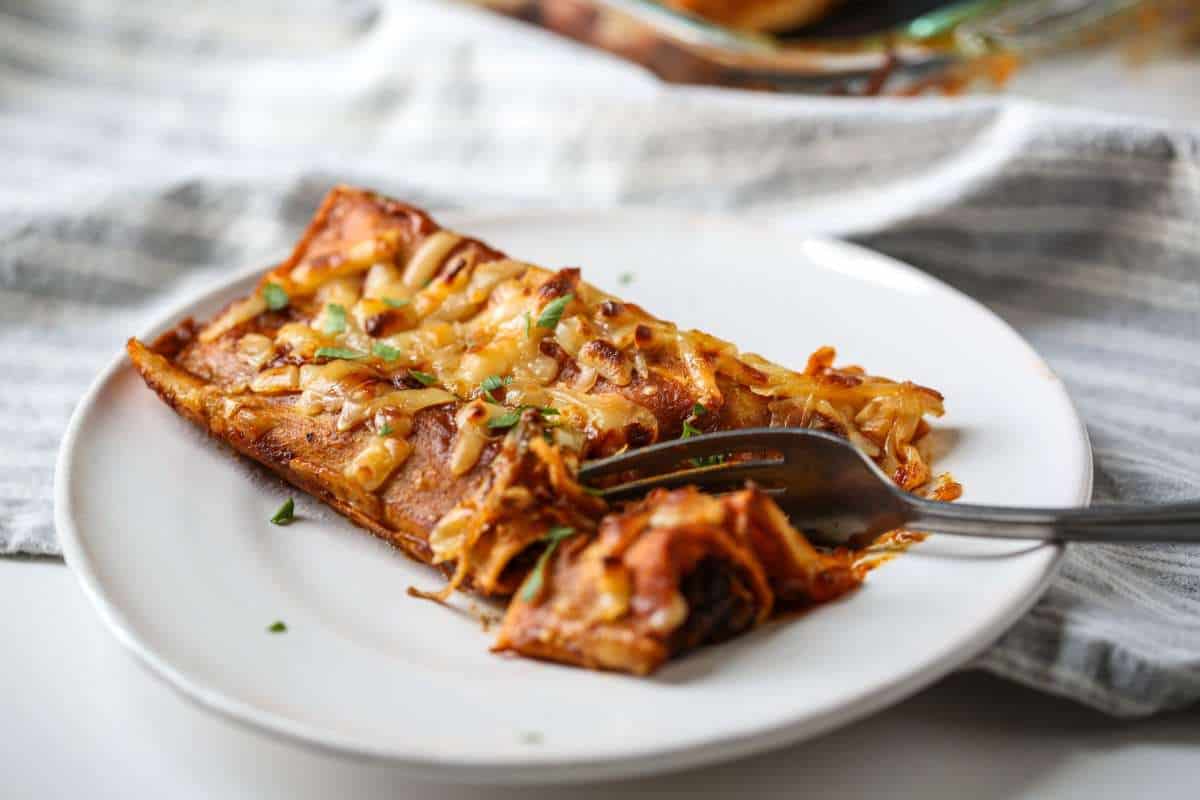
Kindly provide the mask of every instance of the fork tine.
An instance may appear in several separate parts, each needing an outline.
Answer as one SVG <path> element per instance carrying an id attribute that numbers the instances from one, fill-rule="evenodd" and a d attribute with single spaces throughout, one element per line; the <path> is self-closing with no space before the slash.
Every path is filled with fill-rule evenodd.
<path id="1" fill-rule="evenodd" d="M 702 467 L 655 475 L 631 481 L 602 490 L 602 496 L 608 499 L 617 499 L 632 495 L 643 495 L 654 488 L 674 488 L 687 485 L 694 485 L 706 490 L 720 492 L 742 489 L 748 481 L 753 481 L 765 491 L 783 490 L 784 466 L 780 460 L 765 459 Z"/>
<path id="2" fill-rule="evenodd" d="M 757 428 L 716 432 L 697 437 L 663 442 L 583 464 L 579 473 L 580 479 L 586 482 L 608 475 L 632 471 L 667 472 L 688 460 L 732 453 L 759 452 L 784 449 L 794 438 L 794 433 L 785 428 Z"/>

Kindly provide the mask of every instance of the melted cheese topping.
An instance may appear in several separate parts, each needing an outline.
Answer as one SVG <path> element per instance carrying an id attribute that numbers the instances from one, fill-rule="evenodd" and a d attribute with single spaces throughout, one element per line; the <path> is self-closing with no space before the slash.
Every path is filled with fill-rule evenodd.
<path id="1" fill-rule="evenodd" d="M 206 327 L 198 337 L 201 342 L 212 342 L 231 329 L 253 318 L 267 310 L 267 303 L 262 296 L 255 294 L 232 304 Z"/>
<path id="2" fill-rule="evenodd" d="M 412 293 L 402 282 L 399 270 L 395 264 L 381 262 L 372 265 L 365 276 L 362 294 L 364 298 L 391 298 L 397 300 L 408 299 Z"/>
<path id="3" fill-rule="evenodd" d="M 433 553 L 432 564 L 439 564 L 458 557 L 464 544 L 477 510 L 469 507 L 459 506 L 446 513 L 436 524 L 429 537 L 429 544 Z"/>
<path id="4" fill-rule="evenodd" d="M 479 400 L 475 400 L 462 406 L 455 416 L 457 433 L 450 457 L 449 467 L 453 475 L 463 475 L 474 466 L 489 438 L 487 424 L 490 420 L 506 411 L 502 407 Z"/>
<path id="5" fill-rule="evenodd" d="M 658 390 L 657 378 L 678 383 L 709 411 L 719 411 L 725 401 L 718 382 L 722 376 L 771 401 L 772 414 L 793 424 L 819 424 L 840 429 L 867 451 L 898 464 L 918 457 L 908 444 L 923 413 L 940 414 L 940 396 L 917 387 L 874 379 L 833 381 L 821 373 L 827 361 L 812 362 L 804 373 L 786 370 L 705 333 L 681 330 L 582 282 L 570 271 L 556 273 L 507 258 L 479 261 L 482 250 L 456 233 L 441 229 L 416 242 L 409 256 L 398 232 L 389 230 L 334 253 L 325 253 L 267 276 L 288 292 L 291 320 L 277 329 L 273 340 L 251 333 L 237 341 L 238 356 L 259 373 L 249 381 L 251 391 L 271 395 L 297 393 L 296 406 L 304 415 L 337 414 L 336 430 L 347 434 L 383 412 L 404 420 L 426 407 L 459 402 L 449 467 L 456 476 L 471 471 L 489 441 L 502 432 L 488 428 L 488 421 L 522 406 L 549 408 L 556 439 L 580 448 L 587 439 L 622 442 L 636 426 L 650 442 L 659 437 L 659 421 L 648 406 Z M 372 438 L 346 469 L 346 474 L 373 491 L 406 457 L 408 422 L 401 433 Z M 210 341 L 267 309 L 261 291 L 233 305 L 200 335 Z M 504 382 L 487 403 L 480 401 L 481 384 L 496 377 Z M 558 319 L 543 315 L 550 304 L 571 293 Z M 411 371 L 430 374 L 437 384 L 415 389 Z M 274 355 L 292 362 L 268 368 Z"/>
<path id="6" fill-rule="evenodd" d="M 329 344 L 327 337 L 319 331 L 303 323 L 287 323 L 278 330 L 275 337 L 276 347 L 304 360 L 312 360 L 315 356 L 316 350 Z"/>
<path id="7" fill-rule="evenodd" d="M 427 285 L 452 249 L 462 240 L 461 236 L 445 230 L 440 230 L 430 236 L 419 246 L 403 273 L 403 284 L 411 290 L 419 289 Z"/>
<path id="8" fill-rule="evenodd" d="M 698 351 L 694 338 L 684 333 L 677 333 L 676 340 L 679 356 L 694 384 L 699 390 L 698 402 L 708 408 L 719 408 L 724 401 L 716 382 L 716 372 L 711 365 Z"/>
<path id="9" fill-rule="evenodd" d="M 355 361 L 345 360 L 335 360 L 322 365 L 306 364 L 300 367 L 298 385 L 301 395 L 297 403 L 297 409 L 310 417 L 324 412 L 340 413 L 347 397 L 352 396 L 356 389 L 361 389 L 371 374 L 369 368 Z"/>
<path id="10" fill-rule="evenodd" d="M 366 491 L 375 491 L 407 458 L 411 452 L 411 444 L 404 439 L 384 437 L 374 437 L 363 450 L 358 453 L 346 468 L 344 474 L 361 485 Z"/>
<path id="11" fill-rule="evenodd" d="M 284 394 L 296 391 L 299 387 L 299 368 L 294 365 L 287 365 L 258 372 L 249 385 L 252 392 L 265 394 Z"/>
<path id="12" fill-rule="evenodd" d="M 276 271 L 270 274 L 264 283 L 273 281 L 282 287 L 292 298 L 313 293 L 322 285 L 332 280 L 364 272 L 376 263 L 393 261 L 400 254 L 399 231 L 385 231 L 375 237 L 358 242 L 346 248 L 343 252 L 321 256 L 303 262 L 290 271 L 284 272 Z"/>
<path id="13" fill-rule="evenodd" d="M 274 350 L 274 342 L 270 338 L 260 334 L 251 333 L 244 336 L 237 342 L 236 348 L 239 356 L 245 360 L 248 365 L 256 369 L 261 369 L 264 364 L 269 361 Z"/>
<path id="14" fill-rule="evenodd" d="M 343 402 L 337 425 L 339 431 L 351 430 L 380 411 L 391 411 L 408 417 L 424 408 L 456 402 L 457 398 L 444 390 L 436 388 L 427 388 L 392 392 L 366 401 L 347 400 Z"/>

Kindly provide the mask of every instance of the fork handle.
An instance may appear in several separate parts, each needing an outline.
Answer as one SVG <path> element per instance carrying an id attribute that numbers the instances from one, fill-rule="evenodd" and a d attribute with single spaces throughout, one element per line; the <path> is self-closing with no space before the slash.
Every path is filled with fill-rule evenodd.
<path id="1" fill-rule="evenodd" d="M 937 502 L 906 497 L 913 518 L 905 524 L 932 532 L 980 537 L 1029 539 L 1072 542 L 1144 543 L 1158 542 L 1200 543 L 1200 502 L 1161 505 L 1116 505 L 1073 509 L 1021 508 Z"/>

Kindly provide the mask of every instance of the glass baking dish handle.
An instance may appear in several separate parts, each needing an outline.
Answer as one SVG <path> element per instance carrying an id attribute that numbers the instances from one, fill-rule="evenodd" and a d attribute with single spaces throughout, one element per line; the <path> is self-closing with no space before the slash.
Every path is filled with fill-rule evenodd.
<path id="1" fill-rule="evenodd" d="M 1145 4 L 1144 0 L 1023 0 L 1000 4 L 962 21 L 954 31 L 959 45 L 965 52 L 987 52 L 1002 50 L 1032 55 L 1061 49 L 1077 43 L 1084 36 L 1095 30 L 1105 22 Z"/>

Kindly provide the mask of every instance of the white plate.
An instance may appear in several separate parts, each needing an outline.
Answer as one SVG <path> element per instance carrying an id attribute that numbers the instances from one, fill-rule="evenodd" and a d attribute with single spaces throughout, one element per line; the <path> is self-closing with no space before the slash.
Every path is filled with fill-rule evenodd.
<path id="1" fill-rule="evenodd" d="M 68 561 L 110 628 L 153 671 L 200 704 L 269 731 L 333 750 L 400 762 L 423 776 L 454 780 L 521 782 L 570 781 L 673 769 L 750 753 L 828 730 L 910 695 L 981 650 L 1032 604 L 1051 576 L 1061 551 L 1053 546 L 936 537 L 873 573 L 862 590 L 839 602 L 674 662 L 649 679 L 598 673 L 489 654 L 490 638 L 471 617 L 405 595 L 407 586 L 437 587 L 442 579 L 300 495 L 297 504 L 302 521 L 284 528 L 267 520 L 292 490 L 227 454 L 165 408 L 120 357 L 80 402 L 62 446 L 57 475 L 57 526 Z M 1060 382 L 1024 340 L 982 306 L 912 268 L 850 244 L 801 237 L 728 218 L 629 210 L 625 212 L 520 214 L 454 220 L 456 226 L 523 258 L 549 265 L 584 264 L 587 279 L 684 325 L 703 328 L 787 365 L 802 366 L 810 351 L 826 342 L 840 347 L 840 360 L 942 389 L 948 412 L 939 427 L 940 461 L 966 485 L 965 500 L 1003 504 L 1074 505 L 1089 500 L 1091 463 L 1086 434 Z M 150 337 L 189 313 L 204 318 L 252 285 L 246 274 L 188 305 L 146 333 Z M 264 631 L 277 618 L 289 626 L 282 636 Z"/>

